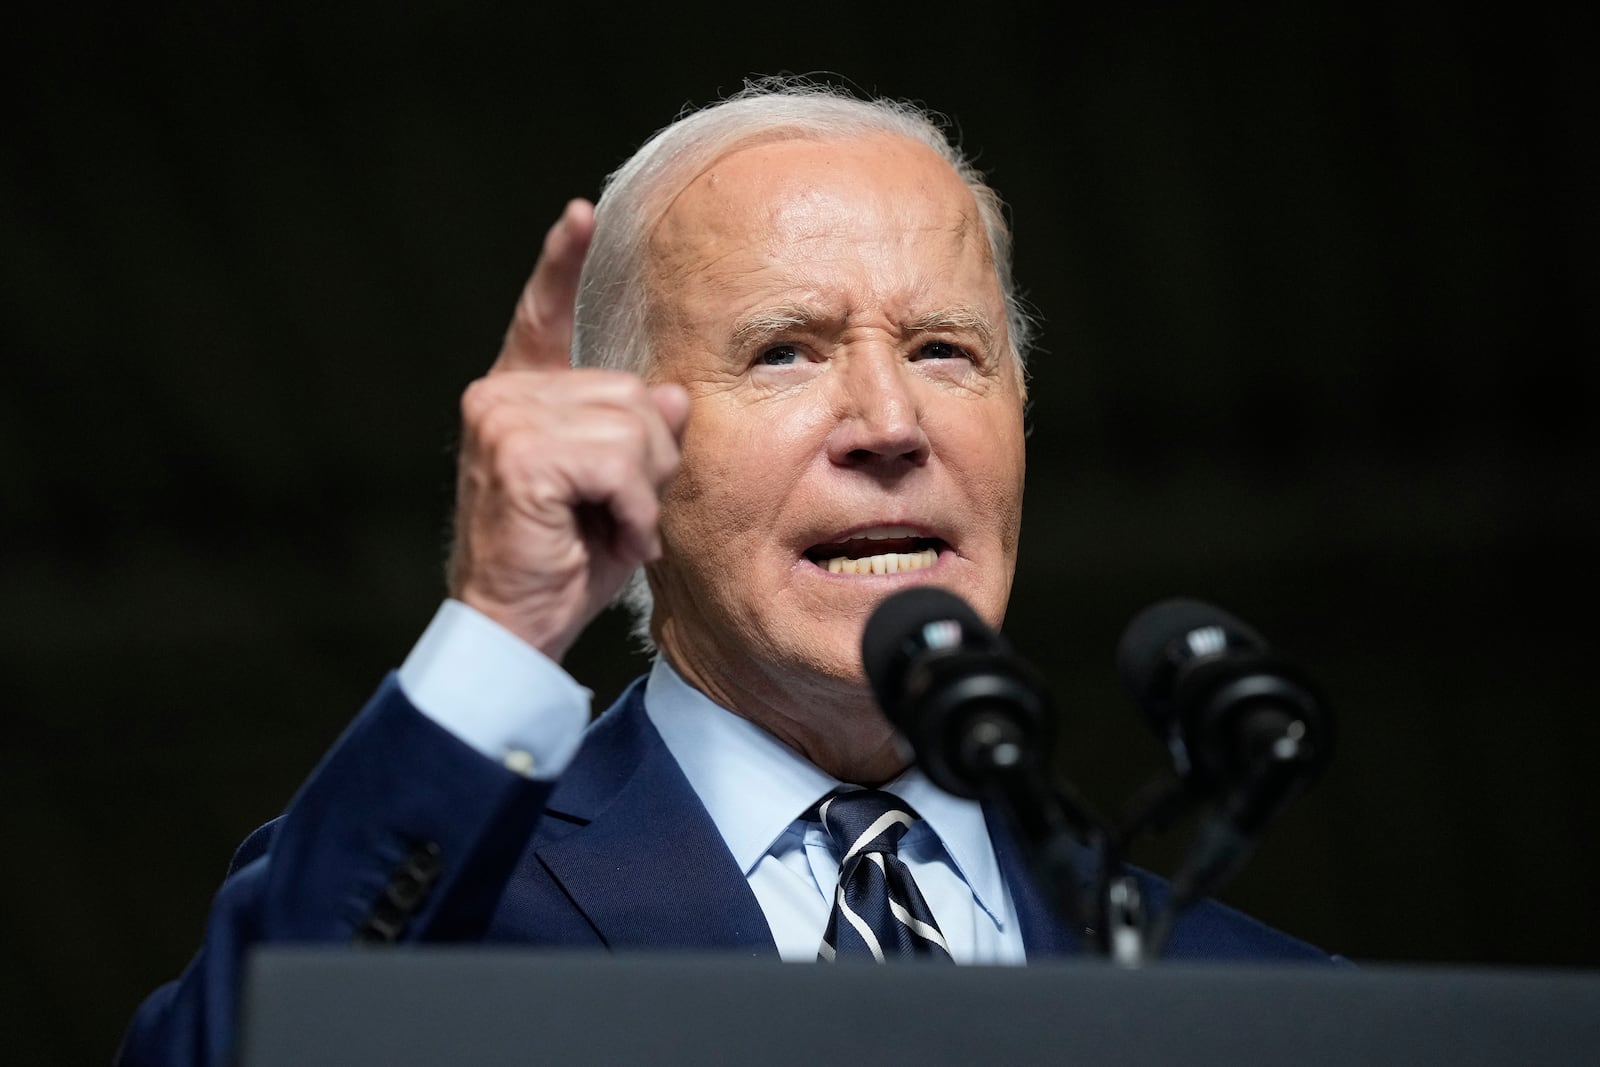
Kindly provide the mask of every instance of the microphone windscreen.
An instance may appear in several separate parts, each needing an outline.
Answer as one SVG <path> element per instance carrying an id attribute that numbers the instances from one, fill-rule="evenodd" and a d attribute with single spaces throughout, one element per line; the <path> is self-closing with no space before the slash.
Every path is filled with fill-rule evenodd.
<path id="1" fill-rule="evenodd" d="M 1203 654 L 1206 649 L 1204 632 L 1213 629 L 1222 640 L 1215 650 L 1246 648 L 1264 652 L 1267 644 L 1256 630 L 1222 609 L 1195 599 L 1179 597 L 1165 600 L 1145 608 L 1129 622 L 1119 642 L 1116 655 L 1118 675 L 1140 708 L 1149 713 L 1173 695 L 1163 690 L 1171 685 L 1174 669 L 1180 660 Z M 1175 647 L 1180 640 L 1188 642 L 1188 647 Z"/>
<path id="2" fill-rule="evenodd" d="M 886 596 L 868 619 L 862 637 L 862 665 L 881 708 L 892 720 L 901 698 L 907 670 L 914 656 L 925 648 L 972 644 L 991 645 L 996 637 L 963 599 L 947 590 L 931 586 L 918 586 Z"/>

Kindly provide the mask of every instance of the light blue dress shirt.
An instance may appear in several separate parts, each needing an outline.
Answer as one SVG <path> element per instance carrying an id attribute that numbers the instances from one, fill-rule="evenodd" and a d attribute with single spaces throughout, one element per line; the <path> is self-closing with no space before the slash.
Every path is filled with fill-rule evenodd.
<path id="1" fill-rule="evenodd" d="M 762 728 L 726 710 L 686 683 L 662 656 L 657 658 L 647 682 L 645 710 L 723 837 L 764 912 L 783 960 L 815 961 L 838 879 L 838 855 L 821 824 L 800 818 L 818 799 L 840 784 Z M 484 754 L 534 778 L 556 778 L 575 754 L 590 713 L 592 694 L 546 657 L 465 604 L 446 600 L 400 670 L 399 681 L 408 698 L 422 712 Z M 913 767 L 882 788 L 906 800 L 921 816 L 898 847 L 959 963 L 1022 963 L 1025 954 L 1013 902 L 1001 875 L 980 806 L 941 791 Z"/>

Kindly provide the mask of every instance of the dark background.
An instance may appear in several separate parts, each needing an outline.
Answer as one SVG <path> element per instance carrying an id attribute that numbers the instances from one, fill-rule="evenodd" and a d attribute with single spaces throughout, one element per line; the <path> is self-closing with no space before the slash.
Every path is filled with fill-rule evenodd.
<path id="1" fill-rule="evenodd" d="M 1152 600 L 1182 592 L 1223 603 L 1315 673 L 1341 716 L 1341 747 L 1329 776 L 1287 813 L 1224 899 L 1358 960 L 1600 965 L 1598 806 L 1587 772 L 1600 741 L 1591 608 L 1597 454 L 1596 91 L 1591 20 L 1520 9 L 1481 19 L 1414 7 L 1369 15 L 1332 3 L 1247 11 L 1135 4 L 1116 15 L 1047 19 L 1028 5 L 637 12 L 439 4 L 136 5 L 11 21 L 4 65 L 8 129 L 0 159 L 0 489 L 0 670 L 4 715 L 0 952 L 8 1045 L 42 1062 L 103 1062 L 138 999 L 187 960 L 233 844 L 280 807 L 385 672 L 400 661 L 439 600 L 457 393 L 487 365 L 547 224 L 684 104 L 709 100 L 754 72 L 823 71 L 948 112 L 1014 209 L 1018 274 L 1047 325 L 1034 367 L 1033 433 L 1023 560 L 1008 634 L 1047 673 L 1066 720 L 1060 766 L 1099 806 L 1114 811 L 1164 764 L 1115 681 L 1111 652 L 1128 617 Z M 603 620 L 569 663 L 605 704 L 644 663 L 619 653 L 621 622 Z M 1135 857 L 1170 870 L 1182 836 Z"/>

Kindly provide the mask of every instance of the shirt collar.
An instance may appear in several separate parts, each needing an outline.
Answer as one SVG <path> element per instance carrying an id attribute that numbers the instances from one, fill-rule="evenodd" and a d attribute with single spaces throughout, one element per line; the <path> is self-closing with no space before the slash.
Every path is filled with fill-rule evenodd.
<path id="1" fill-rule="evenodd" d="M 982 806 L 977 801 L 955 796 L 934 785 L 921 770 L 913 765 L 883 788 L 909 803 L 938 837 L 957 869 L 984 909 L 997 917 L 1004 913 L 1004 889 Z"/>
<path id="2" fill-rule="evenodd" d="M 747 876 L 789 826 L 823 795 L 842 785 L 764 729 L 717 704 L 686 682 L 662 656 L 657 656 L 646 685 L 645 711 L 718 829 L 738 865 Z M 914 765 L 884 787 L 911 805 L 937 837 L 983 908 L 999 915 L 1004 891 L 982 808 L 976 801 L 956 797 L 934 786 Z"/>

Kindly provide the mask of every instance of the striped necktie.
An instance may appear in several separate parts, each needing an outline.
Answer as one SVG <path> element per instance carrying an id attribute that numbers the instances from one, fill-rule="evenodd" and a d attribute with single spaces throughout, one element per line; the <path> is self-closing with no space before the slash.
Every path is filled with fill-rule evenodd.
<path id="1" fill-rule="evenodd" d="M 921 957 L 950 962 L 950 950 L 907 866 L 897 855 L 898 842 L 918 816 L 907 804 L 891 794 L 875 790 L 852 790 L 830 793 L 808 814 L 820 819 L 841 856 L 840 875 L 833 906 L 818 957 L 822 962 L 843 958 L 876 959 Z"/>

